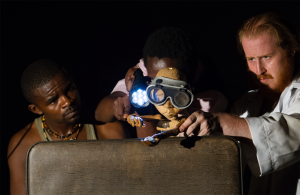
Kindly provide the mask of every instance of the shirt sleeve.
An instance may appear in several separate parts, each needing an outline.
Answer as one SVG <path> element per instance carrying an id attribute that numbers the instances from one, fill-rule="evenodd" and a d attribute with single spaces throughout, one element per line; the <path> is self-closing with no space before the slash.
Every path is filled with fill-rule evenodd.
<path id="1" fill-rule="evenodd" d="M 286 167 L 300 160 L 300 98 L 298 98 L 294 103 L 281 113 L 279 112 L 274 112 L 267 116 L 253 117 L 249 117 L 245 118 L 249 125 L 252 137 L 253 142 L 256 148 L 256 155 L 260 170 L 260 173 L 256 176 L 261 176 L 269 173 Z M 251 163 L 248 164 L 251 170 Z"/>
<path id="2" fill-rule="evenodd" d="M 121 79 L 123 80 L 119 80 L 118 82 L 111 93 L 112 95 L 113 92 L 120 91 L 126 94 L 128 94 L 129 93 L 126 88 L 125 81 L 125 79 Z"/>
<path id="3" fill-rule="evenodd" d="M 125 78 L 123 79 L 118 81 L 118 82 L 114 88 L 111 93 L 112 94 L 113 92 L 120 91 L 126 94 L 128 94 L 129 93 L 126 88 L 125 79 Z M 139 62 L 136 66 L 142 70 L 144 76 L 145 76 L 149 75 L 147 74 L 147 70 L 144 64 L 143 58 L 142 60 L 141 58 Z"/>

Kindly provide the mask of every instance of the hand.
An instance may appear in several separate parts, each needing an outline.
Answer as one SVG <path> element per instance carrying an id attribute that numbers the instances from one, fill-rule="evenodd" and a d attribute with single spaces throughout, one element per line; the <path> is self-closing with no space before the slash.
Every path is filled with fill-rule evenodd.
<path id="1" fill-rule="evenodd" d="M 138 68 L 135 66 L 131 68 L 127 71 L 125 78 L 125 82 L 126 88 L 128 92 L 131 90 L 135 77 L 134 74 L 135 72 Z"/>
<path id="2" fill-rule="evenodd" d="M 161 132 L 161 133 L 156 134 L 152 136 L 146 137 L 146 138 L 141 140 L 142 143 L 147 146 L 154 146 L 158 144 L 161 139 L 165 139 L 171 136 L 177 136 L 180 132 L 178 128 L 186 119 L 184 118 L 179 122 L 178 126 L 176 125 L 177 126 L 173 129 Z"/>
<path id="3" fill-rule="evenodd" d="M 162 133 L 158 133 L 160 134 L 156 134 L 152 136 L 147 137 L 141 140 L 142 143 L 147 146 L 154 146 L 158 144 L 162 138 Z"/>
<path id="4" fill-rule="evenodd" d="M 145 127 L 145 125 L 142 118 L 133 114 L 129 115 L 128 114 L 127 121 L 132 127 L 138 126 L 136 127 Z"/>
<path id="5" fill-rule="evenodd" d="M 128 94 L 122 97 L 118 97 L 114 102 L 113 107 L 114 114 L 117 119 L 120 120 L 126 121 L 131 109 L 131 105 Z"/>
<path id="6" fill-rule="evenodd" d="M 213 133 L 220 127 L 219 125 L 218 118 L 216 117 L 212 114 L 208 112 L 196 111 L 188 117 L 185 121 L 179 128 L 180 132 L 184 132 L 184 133 L 186 137 L 192 134 L 200 136 L 207 135 L 209 135 Z"/>

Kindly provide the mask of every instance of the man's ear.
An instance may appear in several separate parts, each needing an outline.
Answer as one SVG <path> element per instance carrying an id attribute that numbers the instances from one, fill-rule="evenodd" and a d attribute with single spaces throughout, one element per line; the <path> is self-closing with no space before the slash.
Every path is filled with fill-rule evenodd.
<path id="1" fill-rule="evenodd" d="M 28 109 L 32 112 L 36 114 L 42 115 L 43 113 L 36 105 L 32 104 L 30 104 L 29 106 L 28 104 Z"/>

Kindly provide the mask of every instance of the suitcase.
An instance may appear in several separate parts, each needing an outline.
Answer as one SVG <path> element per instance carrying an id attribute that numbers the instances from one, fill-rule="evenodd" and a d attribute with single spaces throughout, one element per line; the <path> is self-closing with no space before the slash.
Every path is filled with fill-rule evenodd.
<path id="1" fill-rule="evenodd" d="M 106 140 L 90 141 L 67 141 L 39 142 L 33 145 L 28 151 L 26 163 L 26 191 L 27 195 L 48 194 L 118 194 L 170 194 L 174 195 L 179 194 L 242 194 L 241 159 L 240 147 L 237 141 L 230 137 L 226 136 L 205 136 L 201 137 L 182 138 L 174 137 L 162 140 L 157 145 L 152 147 L 144 146 L 139 139 Z"/>

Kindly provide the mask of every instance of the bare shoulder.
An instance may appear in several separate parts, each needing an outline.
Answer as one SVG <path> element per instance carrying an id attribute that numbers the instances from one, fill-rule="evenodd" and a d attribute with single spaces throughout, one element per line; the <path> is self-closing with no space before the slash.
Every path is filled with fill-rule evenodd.
<path id="1" fill-rule="evenodd" d="M 24 128 L 15 134 L 11 139 L 9 143 L 7 156 L 8 154 L 8 162 L 10 173 L 10 190 L 11 194 L 25 194 L 25 169 L 26 157 L 28 149 L 35 143 L 39 141 L 42 141 L 40 137 L 34 122 L 32 122 Z"/>
<path id="2" fill-rule="evenodd" d="M 115 121 L 115 122 L 103 124 L 104 125 L 95 125 L 95 129 L 97 136 L 98 140 L 105 139 L 123 139 L 128 137 L 126 130 L 120 121 Z"/>
<path id="3" fill-rule="evenodd" d="M 36 127 L 34 121 L 33 121 L 21 130 L 16 133 L 10 140 L 8 148 L 8 154 L 6 155 L 10 155 L 13 152 L 21 149 L 22 151 L 24 148 L 24 147 L 28 149 L 31 145 L 39 141 L 42 141 L 39 135 Z M 29 147 L 26 146 L 30 145 L 29 146 Z"/>

